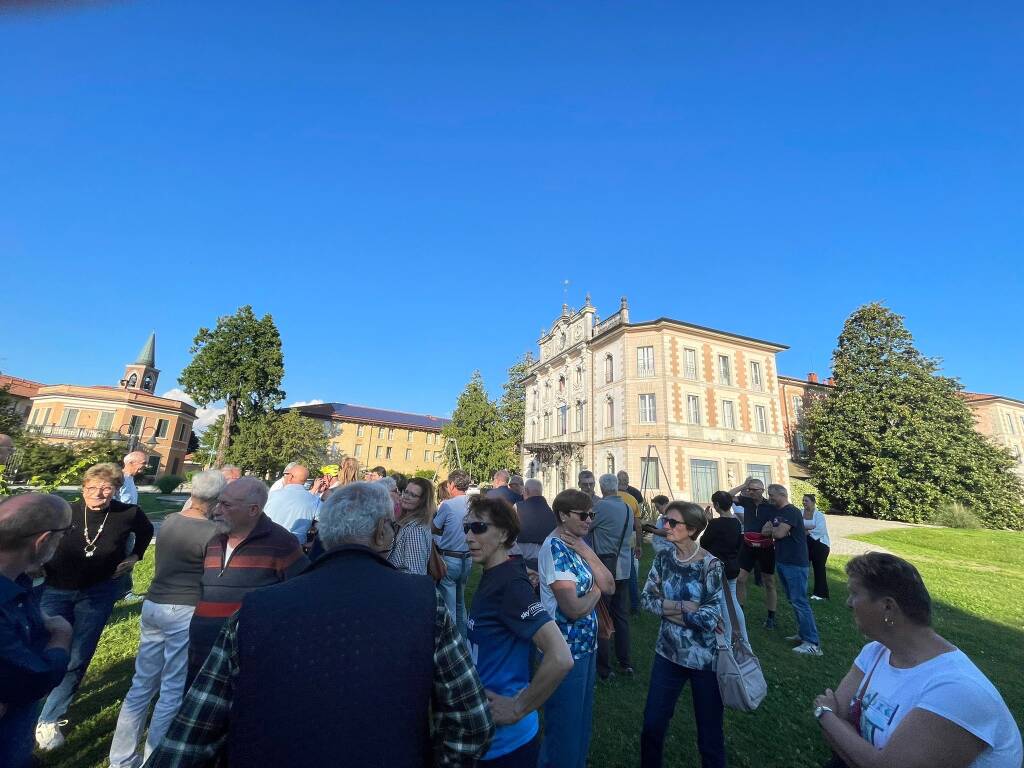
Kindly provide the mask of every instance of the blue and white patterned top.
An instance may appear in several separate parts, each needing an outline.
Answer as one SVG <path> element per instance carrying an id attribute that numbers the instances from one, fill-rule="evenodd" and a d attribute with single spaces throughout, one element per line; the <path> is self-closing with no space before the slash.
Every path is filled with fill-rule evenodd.
<path id="1" fill-rule="evenodd" d="M 574 659 L 578 660 L 594 652 L 597 645 L 597 623 L 596 610 L 585 616 L 573 621 L 560 611 L 551 585 L 556 581 L 572 581 L 576 583 L 576 595 L 581 598 L 594 587 L 593 574 L 586 561 L 553 533 L 545 539 L 538 553 L 538 569 L 541 587 L 541 601 L 544 608 L 553 618 L 566 640 Z"/>
<path id="2" fill-rule="evenodd" d="M 721 617 L 720 602 L 723 580 L 723 568 L 721 562 L 710 555 L 692 563 L 680 563 L 674 549 L 659 551 L 656 555 L 641 597 L 643 609 L 662 616 L 662 600 L 695 602 L 700 606 L 697 611 L 683 614 L 684 627 L 662 618 L 655 649 L 656 653 L 671 662 L 691 669 L 714 670 L 717 657 L 715 631 Z"/>

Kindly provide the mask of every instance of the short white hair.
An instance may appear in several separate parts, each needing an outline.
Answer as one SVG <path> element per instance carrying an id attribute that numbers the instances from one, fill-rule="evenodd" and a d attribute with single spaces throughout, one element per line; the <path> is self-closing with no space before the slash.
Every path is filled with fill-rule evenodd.
<path id="1" fill-rule="evenodd" d="M 543 486 L 541 481 L 535 478 L 532 478 L 525 480 L 524 489 L 528 496 L 539 496 L 543 494 Z"/>
<path id="2" fill-rule="evenodd" d="M 194 475 L 192 479 L 192 485 L 191 496 L 195 499 L 206 502 L 216 500 L 227 484 L 227 480 L 220 471 L 211 469 L 200 472 Z"/>
<path id="3" fill-rule="evenodd" d="M 244 491 L 246 500 L 255 504 L 262 510 L 267 502 L 269 494 L 269 490 L 265 482 L 258 478 L 251 476 L 244 476 L 231 483 L 237 493 L 240 488 Z M 228 485 L 225 478 L 225 487 Z"/>
<path id="4" fill-rule="evenodd" d="M 618 478 L 613 474 L 602 474 L 599 479 L 599 486 L 603 495 L 612 495 L 618 491 Z"/>
<path id="5" fill-rule="evenodd" d="M 785 486 L 778 484 L 769 484 L 766 490 L 769 495 L 773 493 L 789 498 L 789 493 Z"/>
<path id="6" fill-rule="evenodd" d="M 320 513 L 318 525 L 320 538 L 325 548 L 329 550 L 347 543 L 365 544 L 371 541 L 380 519 L 393 517 L 394 511 L 392 499 L 381 483 L 355 482 L 336 489 L 330 494 Z"/>
<path id="7" fill-rule="evenodd" d="M 122 460 L 122 463 L 125 464 L 132 460 L 132 457 L 140 457 L 141 461 L 145 462 L 146 458 L 146 454 L 142 451 L 132 451 L 125 455 Z"/>

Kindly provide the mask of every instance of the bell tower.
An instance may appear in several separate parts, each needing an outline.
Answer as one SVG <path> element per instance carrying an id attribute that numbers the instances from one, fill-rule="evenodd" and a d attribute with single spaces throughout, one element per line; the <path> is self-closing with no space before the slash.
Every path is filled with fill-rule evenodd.
<path id="1" fill-rule="evenodd" d="M 129 390 L 142 391 L 153 394 L 160 371 L 155 368 L 155 332 L 152 332 L 140 352 L 135 362 L 126 366 L 124 377 L 119 383 L 122 388 Z"/>

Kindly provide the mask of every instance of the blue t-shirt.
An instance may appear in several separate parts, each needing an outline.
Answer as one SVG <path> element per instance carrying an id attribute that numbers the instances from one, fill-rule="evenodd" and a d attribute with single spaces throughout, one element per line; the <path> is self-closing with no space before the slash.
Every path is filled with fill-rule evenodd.
<path id="1" fill-rule="evenodd" d="M 532 637 L 543 625 L 552 620 L 537 599 L 521 559 L 510 560 L 484 571 L 474 596 L 468 621 L 468 639 L 473 660 L 485 689 L 512 698 L 530 684 L 530 652 Z M 497 727 L 490 747 L 483 759 L 490 760 L 503 756 L 530 742 L 538 732 L 538 715 L 534 711 L 515 724 Z"/>
<path id="2" fill-rule="evenodd" d="M 463 522 L 468 510 L 469 497 L 465 494 L 445 500 L 438 509 L 434 517 L 433 524 L 436 528 L 441 529 L 442 533 L 433 537 L 439 549 L 452 551 L 467 552 L 468 548 L 463 529 Z"/>
<path id="3" fill-rule="evenodd" d="M 780 509 L 776 509 L 772 518 L 773 525 L 780 523 L 784 523 L 791 526 L 789 533 L 785 538 L 775 540 L 776 562 L 783 565 L 808 566 L 809 560 L 803 516 L 800 510 L 790 504 Z"/>

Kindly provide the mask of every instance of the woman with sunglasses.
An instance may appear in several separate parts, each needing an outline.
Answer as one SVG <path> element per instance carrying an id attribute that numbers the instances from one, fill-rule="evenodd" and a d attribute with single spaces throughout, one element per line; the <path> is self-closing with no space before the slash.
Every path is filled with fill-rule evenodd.
<path id="1" fill-rule="evenodd" d="M 572 655 L 556 624 L 540 604 L 528 579 L 524 561 L 520 558 L 510 559 L 508 553 L 520 531 L 518 517 L 512 506 L 502 498 L 476 496 L 471 499 L 463 527 L 470 556 L 484 568 L 470 608 L 467 637 L 478 673 L 485 688 L 496 728 L 489 750 L 479 763 L 494 768 L 535 768 L 540 747 L 538 711 L 573 666 Z M 540 651 L 542 660 L 531 680 L 530 663 L 532 645 Z"/>
<path id="2" fill-rule="evenodd" d="M 542 606 L 555 621 L 575 661 L 572 669 L 545 704 L 545 732 L 538 768 L 585 768 L 589 752 L 596 673 L 597 624 L 595 608 L 603 593 L 612 594 L 615 588 L 614 577 L 584 540 L 590 529 L 594 515 L 590 496 L 576 489 L 567 489 L 556 496 L 552 504 L 557 526 L 545 540 L 537 554 Z"/>
<path id="3" fill-rule="evenodd" d="M 436 511 L 433 499 L 433 485 L 423 478 L 411 478 L 399 498 L 401 509 L 401 522 L 388 561 L 398 569 L 407 572 L 427 576 L 432 540 L 430 528 L 431 521 Z"/>
<path id="4" fill-rule="evenodd" d="M 82 499 L 72 504 L 72 527 L 61 540 L 53 557 L 45 566 L 45 586 L 40 603 L 44 614 L 64 617 L 72 625 L 73 635 L 68 670 L 61 682 L 47 697 L 36 728 L 36 741 L 42 751 L 58 748 L 65 741 L 61 731 L 64 717 L 94 655 L 100 636 L 116 602 L 123 593 L 119 582 L 142 558 L 153 536 L 153 527 L 138 505 L 123 503 L 114 498 L 123 481 L 123 470 L 114 463 L 100 463 L 85 471 L 82 482 Z M 125 555 L 130 535 L 135 537 L 130 555 Z"/>
<path id="5" fill-rule="evenodd" d="M 656 644 L 641 737 L 641 767 L 661 767 L 667 730 L 683 686 L 690 681 L 698 738 L 702 768 L 722 768 L 726 765 L 723 726 L 723 705 L 715 672 L 716 646 L 715 632 L 721 615 L 721 602 L 724 577 L 722 563 L 699 546 L 697 539 L 708 523 L 705 513 L 697 504 L 675 501 L 665 508 L 666 539 L 673 545 L 672 551 L 664 550 L 656 555 L 641 597 L 642 606 L 662 619 Z"/>

